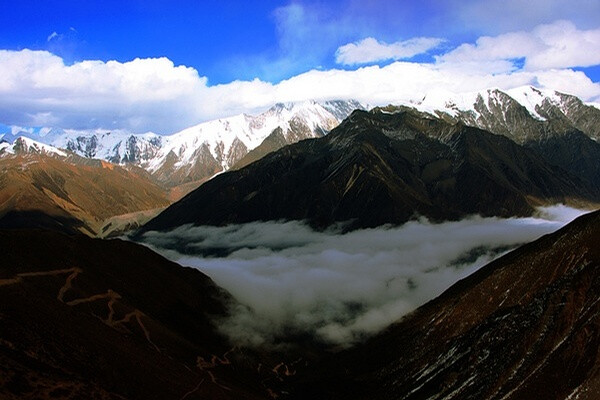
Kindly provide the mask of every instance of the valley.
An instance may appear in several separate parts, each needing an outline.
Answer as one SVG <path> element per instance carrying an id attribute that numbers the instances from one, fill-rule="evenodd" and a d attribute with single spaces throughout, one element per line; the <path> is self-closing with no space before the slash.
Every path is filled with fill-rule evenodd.
<path id="1" fill-rule="evenodd" d="M 427 97 L 419 104 L 380 106 L 367 111 L 356 101 L 309 102 L 277 105 L 254 117 L 245 115 L 208 122 L 169 136 L 95 133 L 76 137 L 58 130 L 40 142 L 25 135 L 0 143 L 0 237 L 4 257 L 0 273 L 0 360 L 0 396 L 9 399 L 62 398 L 118 399 L 215 398 L 225 399 L 528 398 L 596 398 L 599 392 L 597 360 L 597 232 L 600 197 L 600 146 L 595 128 L 600 111 L 571 96 L 526 87 L 506 92 L 495 90 L 437 98 Z"/>

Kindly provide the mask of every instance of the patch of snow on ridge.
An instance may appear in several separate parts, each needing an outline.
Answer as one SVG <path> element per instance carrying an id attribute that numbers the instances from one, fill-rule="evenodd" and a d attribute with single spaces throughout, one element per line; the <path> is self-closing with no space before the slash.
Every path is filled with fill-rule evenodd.
<path id="1" fill-rule="evenodd" d="M 589 102 L 584 104 L 586 104 L 586 105 L 594 107 L 600 110 L 600 103 L 593 102 Z"/>
<path id="2" fill-rule="evenodd" d="M 421 102 L 416 104 L 416 108 L 421 111 L 436 115 L 440 112 L 446 113 L 453 117 L 458 117 L 458 112 L 472 112 L 476 118 L 480 115 L 475 109 L 475 105 L 479 97 L 482 96 L 486 105 L 488 102 L 490 89 L 480 92 L 453 93 L 446 90 L 440 89 L 431 92 L 426 95 Z"/>
<path id="3" fill-rule="evenodd" d="M 566 111 L 562 99 L 554 91 L 543 89 L 539 89 L 532 86 L 523 86 L 506 91 L 506 93 L 526 108 L 533 117 L 539 120 L 545 121 L 546 119 L 538 113 L 537 108 L 541 108 L 545 100 L 548 101 L 554 105 L 558 106 L 561 110 Z"/>
<path id="4" fill-rule="evenodd" d="M 35 141 L 29 138 L 23 137 L 18 137 L 13 143 L 12 147 L 15 154 L 19 150 L 28 153 L 36 153 L 52 155 L 56 155 L 62 157 L 66 157 L 67 153 L 52 146 L 47 145 L 40 142 Z"/>
<path id="5" fill-rule="evenodd" d="M 340 121 L 330 112 L 320 104 L 314 101 L 306 101 L 299 103 L 279 103 L 260 115 L 254 117 L 246 114 L 241 114 L 231 117 L 205 122 L 168 136 L 163 136 L 163 145 L 159 151 L 156 158 L 147 165 L 147 169 L 152 172 L 157 170 L 164 162 L 169 153 L 173 152 L 179 159 L 175 166 L 179 167 L 191 163 L 197 149 L 205 143 L 213 157 L 220 162 L 221 166 L 225 170 L 231 167 L 226 156 L 231 150 L 232 146 L 237 138 L 249 150 L 258 147 L 277 127 L 281 127 L 285 135 L 291 128 L 290 123 L 295 120 L 304 124 L 310 129 L 313 138 L 317 129 L 330 130 Z"/>

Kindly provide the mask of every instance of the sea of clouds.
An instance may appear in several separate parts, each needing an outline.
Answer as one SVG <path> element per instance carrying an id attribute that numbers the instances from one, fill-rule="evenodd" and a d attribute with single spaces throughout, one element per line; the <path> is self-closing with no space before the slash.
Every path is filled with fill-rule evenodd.
<path id="1" fill-rule="evenodd" d="M 319 233 L 301 222 L 260 222 L 222 227 L 194 226 L 186 225 L 169 232 L 149 232 L 144 237 L 144 242 L 172 260 L 199 269 L 228 291 L 240 302 L 231 308 L 231 317 L 219 322 L 221 330 L 238 344 L 259 346 L 285 342 L 288 338 L 309 337 L 329 345 L 340 346 L 352 345 L 377 332 L 441 293 L 450 286 L 514 247 L 556 230 L 585 212 L 560 205 L 540 209 L 534 217 L 509 219 L 472 217 L 459 221 L 436 224 L 424 219 L 409 222 L 399 227 L 386 226 L 343 233 L 340 226 Z"/>

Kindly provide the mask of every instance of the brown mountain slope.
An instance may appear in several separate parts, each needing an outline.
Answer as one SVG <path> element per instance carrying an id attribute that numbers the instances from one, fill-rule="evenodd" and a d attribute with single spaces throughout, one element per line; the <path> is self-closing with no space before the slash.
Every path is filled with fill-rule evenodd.
<path id="1" fill-rule="evenodd" d="M 241 354 L 216 333 L 210 317 L 223 315 L 230 298 L 202 273 L 170 262 L 142 246 L 119 240 L 99 240 L 80 235 L 69 236 L 49 231 L 15 231 L 0 231 L 2 260 L 0 271 L 0 399 L 243 399 L 268 397 L 267 390 L 237 362 Z"/>
<path id="2" fill-rule="evenodd" d="M 0 159 L 0 227 L 46 227 L 71 232 L 79 231 L 92 235 L 100 233 L 103 221 L 114 216 L 163 207 L 169 204 L 165 191 L 149 180 L 146 176 L 103 161 L 83 159 L 79 157 L 56 158 L 41 154 L 8 155 Z"/>
<path id="3" fill-rule="evenodd" d="M 294 392 L 298 398 L 422 399 L 600 399 L 600 259 L 600 212 L 594 212 L 578 219 L 566 227 L 506 255 L 459 282 L 439 297 L 414 312 L 368 343 L 346 353 L 338 354 L 319 368 L 314 369 L 314 375 L 298 379 Z"/>

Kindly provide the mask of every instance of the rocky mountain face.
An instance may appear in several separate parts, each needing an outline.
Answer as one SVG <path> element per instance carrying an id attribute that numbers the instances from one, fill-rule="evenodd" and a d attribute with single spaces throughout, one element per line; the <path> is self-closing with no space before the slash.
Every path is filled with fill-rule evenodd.
<path id="1" fill-rule="evenodd" d="M 11 145 L 4 143 L 0 144 L 0 227 L 9 228 L 42 227 L 67 232 L 83 232 L 89 235 L 103 235 L 104 221 L 113 217 L 163 208 L 169 204 L 166 192 L 150 180 L 145 171 L 129 170 L 104 161 L 83 158 L 61 150 L 24 138 L 19 138 Z"/>
<path id="2" fill-rule="evenodd" d="M 416 110 L 429 113 L 452 123 L 459 122 L 505 136 L 520 144 L 539 141 L 565 134 L 574 130 L 585 132 L 587 136 L 597 141 L 600 137 L 600 109 L 585 104 L 577 97 L 559 92 L 539 89 L 529 86 L 503 91 L 491 88 L 480 92 L 462 94 L 442 93 L 433 93 L 427 96 L 418 104 L 412 105 Z"/>
<path id="3" fill-rule="evenodd" d="M 455 219 L 471 214 L 503 216 L 530 215 L 536 205 L 560 202 L 595 202 L 600 200 L 600 192 L 597 186 L 550 163 L 536 152 L 505 137 L 460 124 L 450 124 L 438 118 L 410 111 L 390 113 L 374 109 L 372 112 L 356 111 L 338 127 L 325 137 L 296 143 L 269 155 L 240 170 L 219 175 L 167 209 L 145 226 L 143 230 L 166 230 L 188 223 L 200 225 L 221 225 L 263 220 L 307 220 L 315 227 L 325 227 L 337 222 L 349 222 L 349 228 L 378 226 L 387 223 L 399 224 L 420 215 L 436 220 Z"/>
<path id="4" fill-rule="evenodd" d="M 596 187 L 600 187 L 600 143 L 592 139 L 584 133 L 578 130 L 567 131 L 563 134 L 537 141 L 531 141 L 526 144 L 527 147 L 535 151 L 549 162 L 560 167 L 581 178 L 588 181 Z"/>
<path id="5" fill-rule="evenodd" d="M 53 147 L 64 149 L 86 158 L 95 158 L 126 166 L 136 166 L 147 170 L 158 183 L 166 187 L 174 187 L 192 183 L 198 184 L 218 173 L 229 169 L 257 147 L 276 130 L 281 134 L 282 143 L 276 147 L 270 146 L 271 151 L 303 139 L 323 136 L 337 125 L 355 109 L 361 109 L 365 107 L 354 100 L 341 101 L 312 102 L 277 104 L 265 112 L 256 116 L 243 114 L 232 117 L 206 122 L 167 136 L 150 133 L 136 135 L 120 131 L 109 132 L 97 131 L 84 133 L 56 132 L 35 139 Z"/>
<path id="6" fill-rule="evenodd" d="M 597 155 L 600 151 L 600 109 L 583 103 L 578 97 L 554 91 L 542 90 L 529 86 L 503 92 L 497 89 L 490 89 L 482 92 L 458 95 L 447 93 L 434 93 L 426 98 L 419 104 L 412 106 L 413 109 L 435 115 L 451 123 L 462 123 L 508 137 L 518 143 L 535 150 L 549 162 L 592 182 L 596 185 L 600 185 Z M 405 109 L 408 107 L 390 107 L 386 110 L 393 112 Z"/>
<path id="7" fill-rule="evenodd" d="M 596 243 L 600 237 L 600 211 L 582 217 L 555 233 L 543 237 L 508 254 L 454 285 L 439 297 L 416 310 L 378 336 L 352 350 L 336 354 L 326 362 L 295 377 L 294 398 L 415 399 L 432 398 L 459 399 L 596 399 L 600 394 L 600 370 L 599 366 L 600 326 L 600 252 Z"/>

